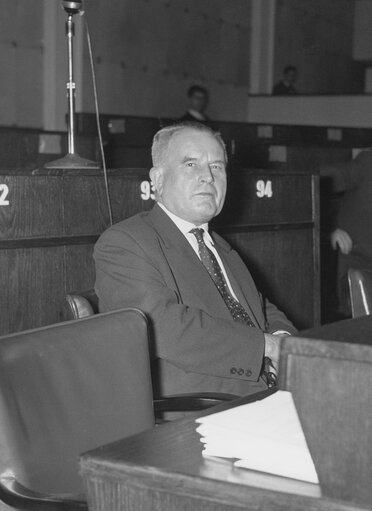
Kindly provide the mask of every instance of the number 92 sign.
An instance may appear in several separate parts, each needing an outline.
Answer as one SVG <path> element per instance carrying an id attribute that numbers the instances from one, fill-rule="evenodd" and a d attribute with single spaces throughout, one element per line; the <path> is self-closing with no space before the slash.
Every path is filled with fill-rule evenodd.
<path id="1" fill-rule="evenodd" d="M 9 191 L 9 189 L 7 185 L 5 184 L 0 184 L 0 207 L 3 206 L 7 206 L 9 205 L 9 201 L 7 198 Z"/>

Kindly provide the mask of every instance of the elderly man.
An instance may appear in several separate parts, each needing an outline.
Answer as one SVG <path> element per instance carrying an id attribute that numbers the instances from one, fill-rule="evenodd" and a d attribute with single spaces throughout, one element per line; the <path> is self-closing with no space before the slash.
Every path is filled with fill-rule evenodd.
<path id="1" fill-rule="evenodd" d="M 153 338 L 153 368 L 155 393 L 166 394 L 190 392 L 223 392 L 244 395 L 266 388 L 267 381 L 262 378 L 263 361 L 269 357 L 274 367 L 278 360 L 278 337 L 273 333 L 294 332 L 294 327 L 278 309 L 260 296 L 248 270 L 236 252 L 216 233 L 208 231 L 208 222 L 220 212 L 224 203 L 226 188 L 226 151 L 221 136 L 202 124 L 184 123 L 162 129 L 155 135 L 152 148 L 153 167 L 150 176 L 156 191 L 156 204 L 151 211 L 138 214 L 115 225 L 103 233 L 96 245 L 94 253 L 96 265 L 96 290 L 102 311 L 132 306 L 142 309 L 150 318 Z"/>

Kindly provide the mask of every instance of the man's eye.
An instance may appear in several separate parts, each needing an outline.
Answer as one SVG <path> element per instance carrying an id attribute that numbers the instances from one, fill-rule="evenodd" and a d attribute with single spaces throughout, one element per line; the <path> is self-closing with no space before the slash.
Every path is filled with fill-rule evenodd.
<path id="1" fill-rule="evenodd" d="M 211 170 L 213 170 L 217 171 L 221 170 L 221 166 L 217 164 L 212 165 L 210 166 Z"/>
<path id="2" fill-rule="evenodd" d="M 195 162 L 188 162 L 185 164 L 189 167 L 195 167 L 196 166 Z"/>

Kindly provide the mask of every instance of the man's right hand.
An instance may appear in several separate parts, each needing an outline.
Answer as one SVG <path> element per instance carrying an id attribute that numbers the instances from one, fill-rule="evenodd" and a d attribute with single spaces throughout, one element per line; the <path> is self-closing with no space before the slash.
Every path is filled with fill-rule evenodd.
<path id="1" fill-rule="evenodd" d="M 341 229 L 337 228 L 336 230 L 331 233 L 331 244 L 333 248 L 333 249 L 337 250 L 337 246 L 340 249 L 341 253 L 346 255 L 350 253 L 352 249 L 353 243 L 351 238 L 347 232 Z"/>
<path id="2" fill-rule="evenodd" d="M 265 351 L 264 356 L 270 358 L 272 362 L 273 366 L 273 373 L 277 374 L 279 362 L 280 348 L 280 343 L 281 335 L 275 335 L 266 333 L 264 334 L 265 342 Z"/>

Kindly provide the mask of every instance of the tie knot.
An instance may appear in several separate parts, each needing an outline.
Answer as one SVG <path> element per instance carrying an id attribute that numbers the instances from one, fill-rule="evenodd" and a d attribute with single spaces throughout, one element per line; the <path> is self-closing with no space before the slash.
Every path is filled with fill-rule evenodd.
<path id="1" fill-rule="evenodd" d="M 198 228 L 193 228 L 195 229 L 191 229 L 189 232 L 194 235 L 198 243 L 198 244 L 203 243 L 204 243 L 203 237 L 204 233 L 204 229 Z"/>

